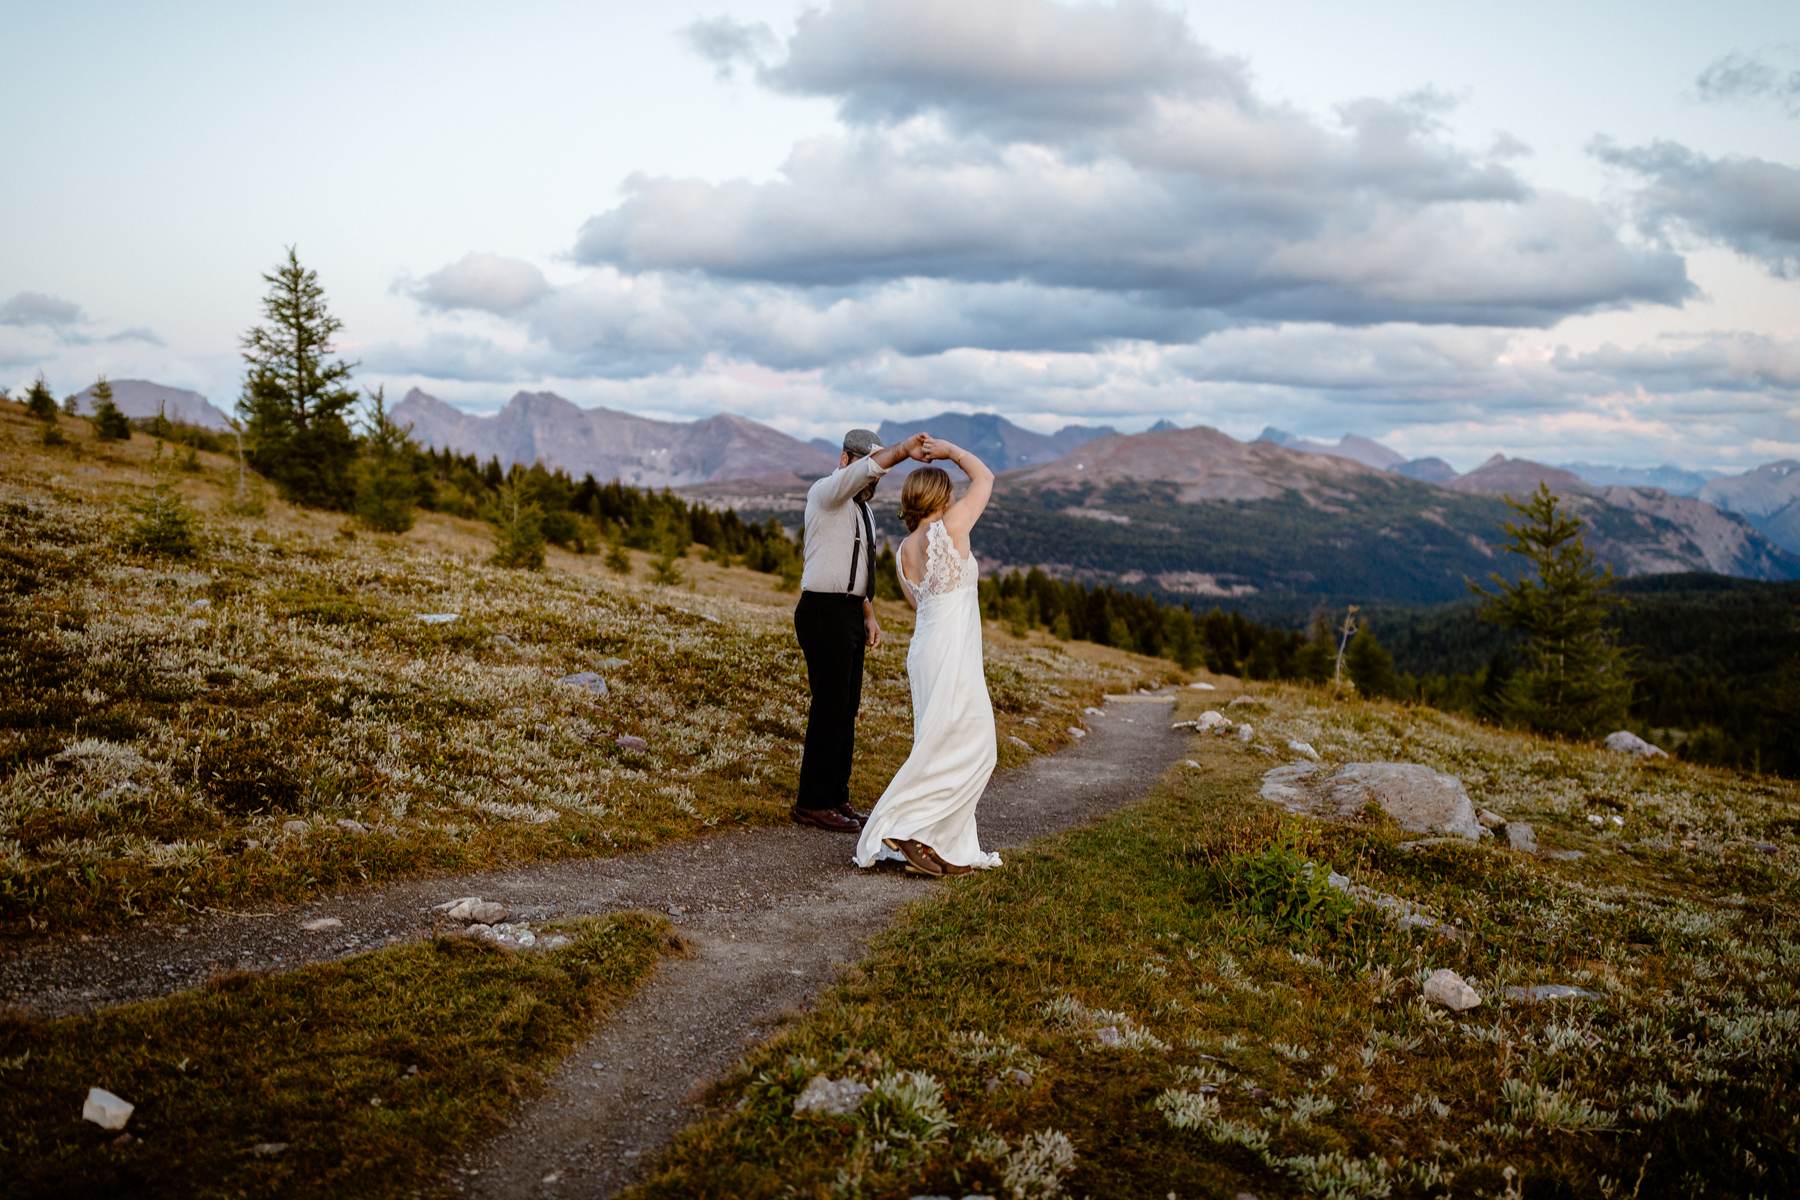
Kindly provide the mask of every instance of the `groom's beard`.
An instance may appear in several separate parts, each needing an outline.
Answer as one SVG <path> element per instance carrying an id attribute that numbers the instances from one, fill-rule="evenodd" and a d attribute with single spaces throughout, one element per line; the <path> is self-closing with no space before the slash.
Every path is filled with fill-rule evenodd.
<path id="1" fill-rule="evenodd" d="M 875 493 L 877 486 L 877 482 L 870 482 L 856 495 L 855 499 L 863 504 L 867 504 L 872 498 Z"/>

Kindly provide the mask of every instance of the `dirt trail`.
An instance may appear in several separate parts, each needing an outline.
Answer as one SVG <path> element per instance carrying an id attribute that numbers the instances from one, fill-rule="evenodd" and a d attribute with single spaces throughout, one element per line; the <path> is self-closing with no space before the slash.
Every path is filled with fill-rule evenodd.
<path id="1" fill-rule="evenodd" d="M 607 1197 L 621 1190 L 671 1137 L 697 1115 L 699 1093 L 792 1011 L 822 991 L 906 901 L 929 894 L 935 883 L 893 871 L 861 872 L 847 868 L 853 838 L 796 830 L 718 839 L 691 847 L 692 856 L 664 867 L 659 888 L 642 879 L 631 896 L 641 906 L 676 912 L 676 925 L 696 947 L 692 957 L 667 963 L 555 1072 L 546 1092 L 462 1167 L 455 1180 L 464 1193 L 480 1197 Z M 1180 754 L 1186 739 L 1170 731 L 1167 696 L 1115 698 L 1090 724 L 1090 737 L 1054 756 L 1038 759 L 997 779 L 982 800 L 979 818 L 985 847 L 1003 849 L 1074 826 L 1136 800 Z"/>
<path id="2" fill-rule="evenodd" d="M 54 1017 L 193 988 L 220 971 L 285 969 L 423 936 L 449 926 L 431 910 L 441 901 L 470 894 L 501 901 L 512 910 L 512 920 L 531 922 L 639 908 L 671 914 L 684 933 L 706 938 L 710 924 L 804 911 L 844 883 L 853 838 L 794 827 L 745 829 L 612 858 L 573 860 L 453 877 L 427 877 L 255 913 L 214 915 L 177 925 L 157 922 L 115 933 L 29 942 L 0 958 L 0 1005 Z M 1152 779 L 1170 755 L 1114 736 L 1115 728 L 1166 733 L 1167 719 L 1152 720 L 1134 696 L 1108 704 L 1109 715 L 1092 719 L 1094 734 L 1074 747 L 996 777 L 980 811 L 984 841 L 1004 846 L 1071 823 L 1106 805 L 1083 804 L 1085 781 L 1101 760 L 1122 759 L 1123 768 Z M 883 873 L 863 883 L 900 901 L 916 881 Z M 338 928 L 309 933 L 301 925 L 324 916 L 342 921 Z"/>

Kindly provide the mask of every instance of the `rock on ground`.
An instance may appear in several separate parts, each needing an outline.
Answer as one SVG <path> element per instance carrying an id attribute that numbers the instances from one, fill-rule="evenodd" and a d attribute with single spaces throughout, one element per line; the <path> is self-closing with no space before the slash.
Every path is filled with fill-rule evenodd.
<path id="1" fill-rule="evenodd" d="M 136 1106 L 103 1088 L 90 1087 L 82 1109 L 82 1118 L 104 1129 L 114 1131 L 124 1129 Z"/>
<path id="2" fill-rule="evenodd" d="M 576 688 L 587 691 L 593 695 L 603 697 L 608 695 L 608 686 L 604 678 L 594 671 L 581 671 L 560 678 L 555 681 L 558 685 Z"/>
<path id="3" fill-rule="evenodd" d="M 1288 749 L 1308 759 L 1317 762 L 1320 757 L 1316 749 L 1309 743 L 1296 739 L 1290 739 L 1287 743 Z"/>
<path id="4" fill-rule="evenodd" d="M 1536 854 L 1538 849 L 1533 828 L 1527 823 L 1514 821 L 1506 824 L 1505 835 L 1509 848 L 1525 853 Z"/>
<path id="5" fill-rule="evenodd" d="M 1450 835 L 1478 841 L 1481 829 L 1466 791 L 1459 779 L 1416 763 L 1351 763 L 1322 778 L 1320 765 L 1309 762 L 1277 767 L 1264 775 L 1261 797 L 1292 811 L 1340 821 L 1352 818 L 1373 802 L 1408 831 Z"/>
<path id="6" fill-rule="evenodd" d="M 1452 1011 L 1461 1012 L 1477 1007 L 1482 1002 L 1479 993 L 1455 972 L 1445 969 L 1436 969 L 1428 976 L 1423 985 L 1423 993 L 1426 999 Z"/>
<path id="7" fill-rule="evenodd" d="M 795 1101 L 793 1110 L 795 1117 L 810 1111 L 841 1116 L 854 1112 L 871 1090 L 867 1085 L 852 1079 L 834 1080 L 818 1074 L 811 1079 Z"/>
<path id="8" fill-rule="evenodd" d="M 334 930 L 342 928 L 343 924 L 341 918 L 326 916 L 303 921 L 300 927 L 305 932 L 321 932 Z"/>
<path id="9" fill-rule="evenodd" d="M 483 925 L 493 925 L 505 921 L 509 913 L 507 907 L 497 902 L 484 900 L 480 897 L 470 896 L 452 900 L 436 906 L 436 911 L 443 913 L 448 919 Z"/>
<path id="10" fill-rule="evenodd" d="M 1647 742 L 1630 731 L 1619 730 L 1609 734 L 1604 740 L 1605 747 L 1611 750 L 1643 758 L 1668 758 L 1667 752 Z"/>

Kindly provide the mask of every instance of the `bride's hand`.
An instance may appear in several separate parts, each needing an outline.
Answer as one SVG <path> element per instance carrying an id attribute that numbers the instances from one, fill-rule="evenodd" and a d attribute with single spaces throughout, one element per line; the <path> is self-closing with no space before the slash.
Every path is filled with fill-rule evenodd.
<path id="1" fill-rule="evenodd" d="M 945 439 L 927 437 L 924 444 L 924 461 L 931 462 L 942 460 L 954 460 L 960 452 L 959 447 Z"/>

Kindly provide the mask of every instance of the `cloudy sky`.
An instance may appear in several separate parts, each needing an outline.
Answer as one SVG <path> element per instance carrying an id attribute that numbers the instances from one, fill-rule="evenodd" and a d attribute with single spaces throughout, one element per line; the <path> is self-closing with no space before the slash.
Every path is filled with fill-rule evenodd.
<path id="1" fill-rule="evenodd" d="M 1161 418 L 1252 436 L 1267 423 L 1325 438 L 1350 430 L 1467 468 L 1495 450 L 1538 458 L 1737 467 L 1800 453 L 1800 9 L 1790 2 L 1413 4 L 838 0 L 754 3 L 69 3 L 5 7 L 0 38 L 11 50 L 0 144 L 9 175 L 0 208 L 0 381 L 16 388 L 41 369 L 61 394 L 106 373 L 196 388 L 227 408 L 238 391 L 237 335 L 256 318 L 263 272 L 291 241 L 323 279 L 363 384 L 422 388 L 471 410 L 490 411 L 521 387 L 663 417 L 736 411 L 806 436 L 951 408 L 999 411 L 1040 430 L 1078 421 L 1138 430 Z"/>

